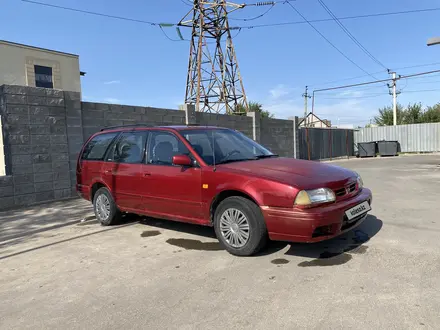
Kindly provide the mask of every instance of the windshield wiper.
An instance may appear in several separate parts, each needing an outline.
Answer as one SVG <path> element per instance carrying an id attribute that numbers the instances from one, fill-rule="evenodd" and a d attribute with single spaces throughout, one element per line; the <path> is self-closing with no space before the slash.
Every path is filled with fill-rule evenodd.
<path id="1" fill-rule="evenodd" d="M 233 159 L 225 160 L 215 163 L 218 164 L 223 164 L 235 162 L 246 161 L 255 160 L 255 158 L 245 158 L 241 159 Z"/>
<path id="2" fill-rule="evenodd" d="M 268 155 L 259 155 L 254 158 L 257 159 L 262 159 L 266 158 L 279 157 L 279 155 L 275 154 L 270 154 Z"/>

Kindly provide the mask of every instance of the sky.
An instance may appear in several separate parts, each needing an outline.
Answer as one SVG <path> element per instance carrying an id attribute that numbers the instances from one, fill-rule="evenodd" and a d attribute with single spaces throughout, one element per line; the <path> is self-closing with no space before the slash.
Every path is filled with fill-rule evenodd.
<path id="1" fill-rule="evenodd" d="M 0 0 L 0 39 L 77 54 L 80 56 L 80 68 L 88 74 L 82 80 L 82 92 L 84 100 L 177 109 L 184 102 L 189 50 L 189 41 L 169 41 L 179 39 L 175 27 L 165 28 L 166 37 L 157 26 L 90 15 L 13 0 Z M 233 39 L 246 93 L 249 100 L 261 103 L 279 119 L 304 114 L 304 89 L 307 84 L 310 92 L 319 89 L 374 80 L 366 71 L 378 79 L 385 79 L 389 77 L 385 69 L 365 54 L 342 30 L 334 21 L 312 23 L 324 36 L 357 65 L 352 64 L 307 24 L 285 25 L 266 27 L 242 28 L 239 34 Z M 427 38 L 440 35 L 440 10 L 428 12 L 345 20 L 341 21 L 348 30 L 380 63 L 402 75 L 440 69 L 440 46 L 426 47 Z M 393 104 L 385 83 L 354 88 L 315 93 L 315 113 L 335 123 L 365 126 L 377 113 L 378 108 Z M 176 23 L 191 9 L 186 0 L 133 0 L 127 1 L 105 0 L 37 0 L 49 4 L 161 23 Z M 323 0 L 330 10 L 339 17 L 432 8 L 440 8 L 439 0 L 368 0 Z M 402 79 L 397 82 L 399 102 L 404 105 L 419 101 L 425 106 L 440 102 L 440 73 L 412 79 Z M 230 26 L 250 26 L 303 20 L 291 7 L 280 2 L 263 17 L 249 21 L 236 20 L 243 18 L 253 18 L 265 12 L 269 7 L 246 7 L 230 15 Z M 308 20 L 331 18 L 317 0 L 296 0 L 291 3 Z M 190 30 L 182 27 L 182 34 L 186 39 L 190 37 Z M 251 4 L 253 0 L 241 0 Z"/>

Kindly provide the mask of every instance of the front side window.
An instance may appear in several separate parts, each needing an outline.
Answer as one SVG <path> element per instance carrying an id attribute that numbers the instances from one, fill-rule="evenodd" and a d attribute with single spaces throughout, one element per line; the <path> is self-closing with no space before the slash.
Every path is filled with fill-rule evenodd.
<path id="1" fill-rule="evenodd" d="M 196 130 L 184 130 L 180 132 L 185 139 L 189 142 L 194 149 L 205 162 L 209 165 L 214 165 L 214 155 L 215 157 L 215 163 L 218 164 L 236 161 L 255 160 L 263 158 L 272 157 L 276 156 L 268 150 L 251 139 L 240 133 L 232 130 L 222 129 Z"/>
<path id="2" fill-rule="evenodd" d="M 108 133 L 106 134 L 101 134 L 96 136 L 90 140 L 84 149 L 82 156 L 82 160 L 103 160 L 105 154 L 108 148 L 114 139 L 119 133 Z"/>
<path id="3" fill-rule="evenodd" d="M 36 65 L 34 66 L 35 76 L 35 86 L 38 87 L 49 88 L 53 88 L 53 80 L 52 67 L 49 67 Z"/>
<path id="4" fill-rule="evenodd" d="M 181 141 L 174 134 L 167 132 L 163 132 L 155 131 L 151 133 L 150 141 L 149 145 L 147 162 L 148 164 L 165 165 L 172 166 L 172 159 L 174 155 L 190 155 L 189 151 Z"/>
<path id="5" fill-rule="evenodd" d="M 142 162 L 144 158 L 145 152 L 145 148 L 147 137 L 148 132 L 144 131 L 139 131 L 137 132 L 131 132 L 123 133 L 119 140 L 112 148 L 112 158 L 115 162 L 137 164 Z"/>

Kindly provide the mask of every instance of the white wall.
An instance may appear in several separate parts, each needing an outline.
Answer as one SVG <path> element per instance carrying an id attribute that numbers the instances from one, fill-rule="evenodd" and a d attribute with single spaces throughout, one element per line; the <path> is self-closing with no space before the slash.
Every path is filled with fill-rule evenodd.
<path id="1" fill-rule="evenodd" d="M 0 85 L 4 84 L 30 86 L 35 86 L 35 77 L 33 69 L 35 65 L 51 66 L 53 70 L 53 76 L 54 88 L 69 91 L 81 92 L 81 88 L 79 62 L 79 56 L 55 52 L 53 51 L 36 49 L 22 45 L 11 44 L 6 42 L 0 41 Z"/>

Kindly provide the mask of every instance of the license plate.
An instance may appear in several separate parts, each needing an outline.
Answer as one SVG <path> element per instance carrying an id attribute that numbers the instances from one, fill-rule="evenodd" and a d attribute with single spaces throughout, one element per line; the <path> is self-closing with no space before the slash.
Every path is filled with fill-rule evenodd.
<path id="1" fill-rule="evenodd" d="M 366 200 L 365 202 L 361 203 L 350 209 L 345 212 L 346 216 L 347 216 L 348 220 L 352 220 L 354 218 L 366 213 L 371 210 L 371 208 L 368 202 Z"/>

